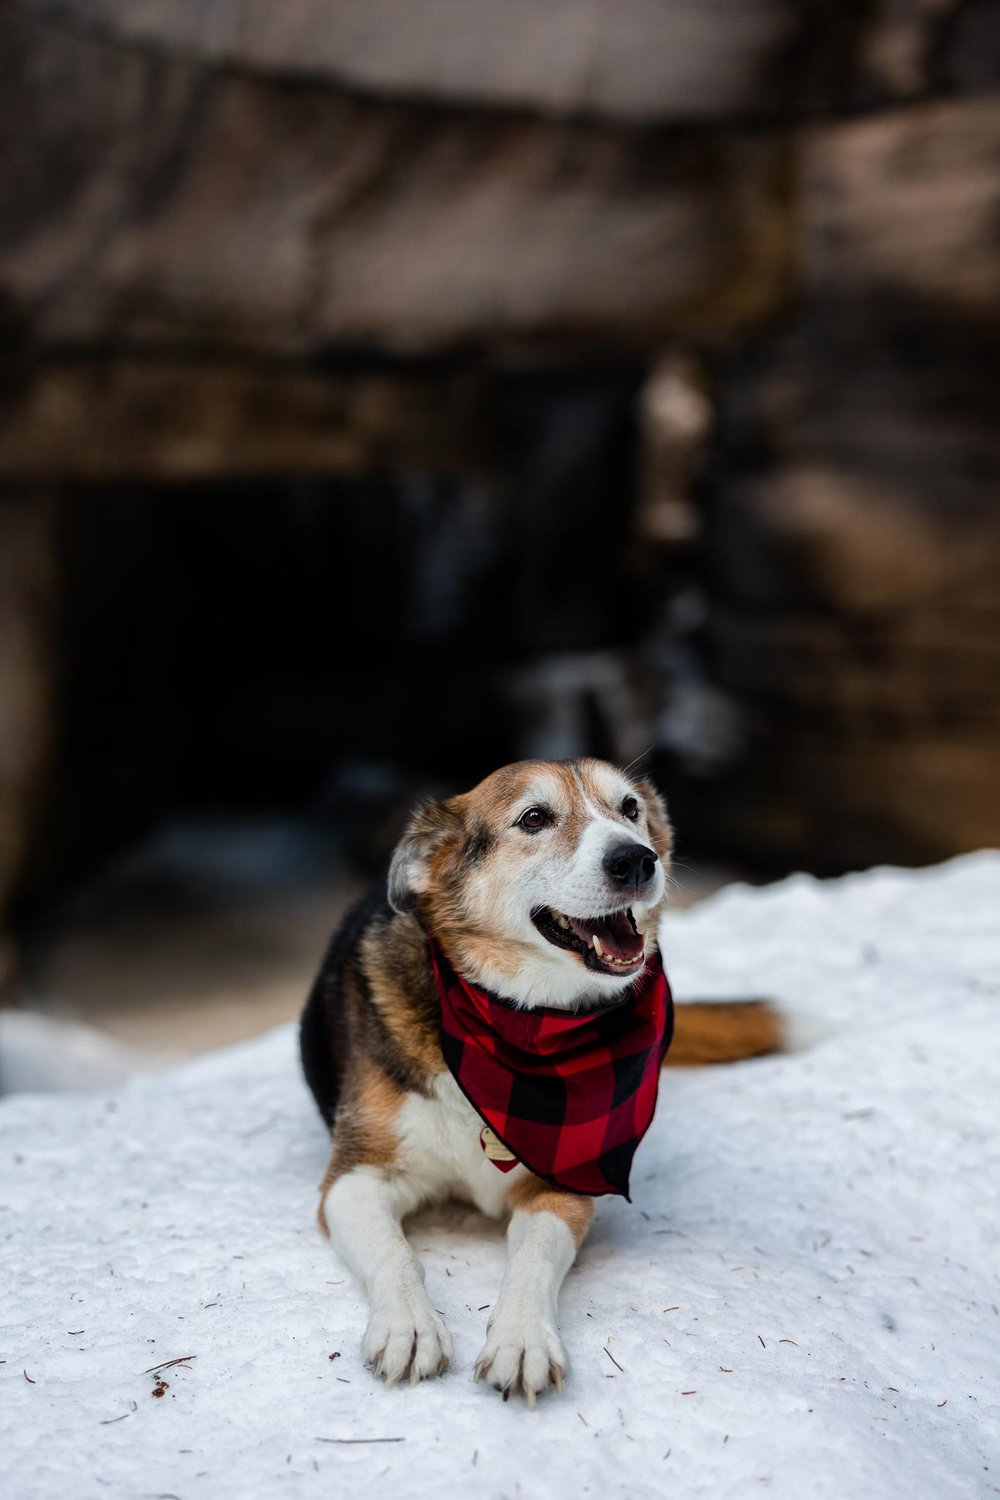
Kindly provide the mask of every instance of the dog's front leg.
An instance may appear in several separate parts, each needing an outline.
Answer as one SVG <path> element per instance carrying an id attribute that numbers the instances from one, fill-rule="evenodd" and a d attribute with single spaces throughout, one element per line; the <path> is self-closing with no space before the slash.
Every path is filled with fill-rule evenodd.
<path id="1" fill-rule="evenodd" d="M 364 1286 L 370 1304 L 370 1316 L 362 1345 L 365 1362 L 390 1385 L 409 1376 L 411 1383 L 442 1373 L 452 1358 L 452 1341 L 444 1323 L 431 1304 L 425 1291 L 423 1268 L 400 1227 L 403 1216 L 419 1205 L 419 1197 L 403 1178 L 374 1165 L 359 1165 L 335 1177 L 329 1187 L 325 1182 L 321 1214 L 338 1255 Z"/>
<path id="2" fill-rule="evenodd" d="M 560 1288 L 589 1226 L 594 1207 L 591 1199 L 557 1190 L 535 1177 L 513 1186 L 510 1196 L 513 1210 L 508 1231 L 508 1262 L 495 1308 L 487 1328 L 487 1341 L 476 1364 L 475 1380 L 488 1379 L 507 1399 L 512 1392 L 522 1391 L 532 1406 L 538 1393 L 552 1385 L 561 1392 L 567 1361 L 558 1331 L 557 1307 Z"/>

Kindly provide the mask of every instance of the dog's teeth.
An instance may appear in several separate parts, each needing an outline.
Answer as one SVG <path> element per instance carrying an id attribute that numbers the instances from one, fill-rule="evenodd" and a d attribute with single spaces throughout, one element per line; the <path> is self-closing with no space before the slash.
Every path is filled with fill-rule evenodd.
<path id="1" fill-rule="evenodd" d="M 570 924 L 566 916 L 560 913 L 553 911 L 553 915 L 558 925 L 564 929 L 569 929 Z"/>
<path id="2" fill-rule="evenodd" d="M 592 941 L 593 947 L 598 957 L 603 957 L 603 949 L 599 939 L 595 933 L 592 937 Z"/>

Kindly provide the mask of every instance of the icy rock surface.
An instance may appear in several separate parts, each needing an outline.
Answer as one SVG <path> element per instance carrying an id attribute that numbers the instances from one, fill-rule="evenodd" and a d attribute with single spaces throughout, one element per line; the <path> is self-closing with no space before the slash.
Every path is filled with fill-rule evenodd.
<path id="1" fill-rule="evenodd" d="M 970 1497 L 1000 1493 L 1000 854 L 979 853 L 924 872 L 878 870 L 827 884 L 800 876 L 763 890 L 735 887 L 664 925 L 668 968 L 679 997 L 766 993 L 824 1020 L 829 1034 L 808 1052 L 711 1071 L 667 1075 L 657 1118 L 635 1164 L 633 1206 L 606 1199 L 563 1295 L 562 1326 L 572 1365 L 564 1397 L 546 1396 L 534 1412 L 470 1381 L 504 1263 L 501 1233 L 461 1208 L 418 1220 L 411 1233 L 426 1261 L 428 1288 L 455 1335 L 456 1365 L 441 1381 L 385 1392 L 359 1364 L 362 1301 L 314 1225 L 315 1189 L 327 1159 L 325 1135 L 300 1078 L 292 1027 L 102 1097 L 16 1097 L 0 1106 L 0 1443 L 4 1494 L 15 1500 L 288 1496 L 591 1496 Z"/>

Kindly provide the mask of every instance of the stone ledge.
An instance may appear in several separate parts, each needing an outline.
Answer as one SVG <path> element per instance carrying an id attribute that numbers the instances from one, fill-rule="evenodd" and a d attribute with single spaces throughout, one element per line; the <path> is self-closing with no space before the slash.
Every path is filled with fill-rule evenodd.
<path id="1" fill-rule="evenodd" d="M 290 474 L 335 476 L 403 472 L 449 477 L 481 471 L 483 433 L 475 403 L 476 379 L 431 375 L 408 377 L 374 373 L 346 376 L 313 374 L 279 363 L 145 359 L 126 356 L 44 361 L 0 371 L 0 482 L 15 484 L 140 479 L 163 483 L 243 477 L 287 479 Z"/>
<path id="2" fill-rule="evenodd" d="M 43 346 L 131 343 L 299 354 L 334 343 L 364 344 L 408 352 L 507 340 L 646 349 L 673 335 L 717 336 L 752 325 L 775 311 L 788 293 L 791 263 L 787 142 L 767 135 L 637 130 L 371 101 L 321 87 L 293 88 L 56 34 L 0 11 L 0 132 L 16 144 L 0 161 L 0 312 L 8 336 Z"/>
<path id="3" fill-rule="evenodd" d="M 715 119 L 734 114 L 768 115 L 798 86 L 798 73 L 785 65 L 798 46 L 811 8 L 788 0 L 419 0 L 283 0 L 279 3 L 219 0 L 28 0 L 22 8 L 54 22 L 94 28 L 119 42 L 170 50 L 215 64 L 291 75 L 393 95 L 424 97 L 469 106 L 533 109 L 556 114 L 585 114 L 636 121 Z M 827 21 L 814 50 L 825 50 L 841 28 Z"/>

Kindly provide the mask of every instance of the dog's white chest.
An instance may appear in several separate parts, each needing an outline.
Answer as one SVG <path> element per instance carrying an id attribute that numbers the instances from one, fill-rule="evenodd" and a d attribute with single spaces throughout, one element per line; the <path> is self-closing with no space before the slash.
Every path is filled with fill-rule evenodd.
<path id="1" fill-rule="evenodd" d="M 397 1165 L 420 1178 L 430 1195 L 440 1197 L 450 1192 L 468 1198 L 491 1217 L 505 1217 L 508 1211 L 507 1192 L 527 1171 L 520 1164 L 505 1173 L 498 1170 L 482 1146 L 483 1121 L 462 1094 L 450 1073 L 437 1075 L 433 1099 L 410 1094 L 395 1119 L 400 1145 Z"/>

